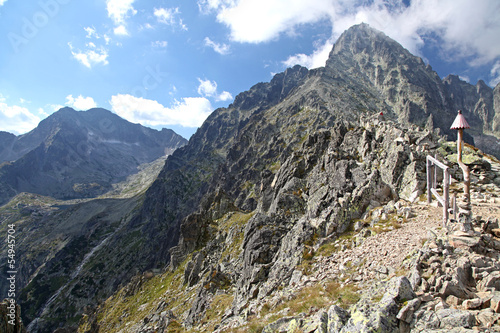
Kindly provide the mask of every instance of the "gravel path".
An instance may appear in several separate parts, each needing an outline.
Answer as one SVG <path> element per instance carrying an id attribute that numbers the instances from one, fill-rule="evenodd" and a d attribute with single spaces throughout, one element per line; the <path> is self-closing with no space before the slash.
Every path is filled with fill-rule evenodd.
<path id="1" fill-rule="evenodd" d="M 354 238 L 350 239 L 338 240 L 339 251 L 327 256 L 318 256 L 313 265 L 312 274 L 307 279 L 312 283 L 324 280 L 339 280 L 346 284 L 354 282 L 362 286 L 371 283 L 375 279 L 385 278 L 398 272 L 401 268 L 403 261 L 414 251 L 420 249 L 427 238 L 433 233 L 439 236 L 444 236 L 446 231 L 442 227 L 442 209 L 428 204 L 423 200 L 410 206 L 413 216 L 400 225 L 401 227 L 366 237 L 359 241 Z M 490 191 L 488 196 L 472 195 L 473 215 L 485 218 L 494 217 L 500 219 L 500 189 L 496 188 L 494 192 Z"/>

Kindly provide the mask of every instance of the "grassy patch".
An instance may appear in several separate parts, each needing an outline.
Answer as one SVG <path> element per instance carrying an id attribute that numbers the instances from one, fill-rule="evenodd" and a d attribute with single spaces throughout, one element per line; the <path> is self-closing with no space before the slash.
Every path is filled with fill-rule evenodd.
<path id="1" fill-rule="evenodd" d="M 234 212 L 220 220 L 218 225 L 219 229 L 229 233 L 229 232 L 232 227 L 235 233 L 232 240 L 227 242 L 225 247 L 221 256 L 221 260 L 228 257 L 233 258 L 238 257 L 241 251 L 241 245 L 243 241 L 244 237 L 244 230 L 245 226 L 249 220 L 254 214 L 254 212 L 248 213 Z"/>
<path id="2" fill-rule="evenodd" d="M 337 301 L 337 305 L 345 309 L 347 309 L 352 305 L 358 302 L 360 298 L 360 296 L 358 292 L 359 288 L 353 284 L 349 284 L 342 287 L 342 285 L 335 281 L 333 281 L 324 286 L 329 296 Z"/>
<path id="3" fill-rule="evenodd" d="M 271 164 L 271 167 L 270 165 L 269 169 L 272 173 L 276 173 L 280 168 L 281 167 L 281 163 L 279 160 Z"/>
<path id="4" fill-rule="evenodd" d="M 235 297 L 231 294 L 220 294 L 215 296 L 206 312 L 204 317 L 201 322 L 204 328 L 204 331 L 211 332 L 215 331 L 215 326 L 219 323 L 226 310 L 230 307 Z"/>
<path id="5" fill-rule="evenodd" d="M 371 230 L 373 234 L 376 234 L 390 231 L 401 228 L 403 226 L 400 222 L 401 217 L 397 214 L 389 214 L 387 220 L 382 220 L 373 226 L 368 229 Z M 404 219 L 401 221 L 404 222 Z"/>
<path id="6" fill-rule="evenodd" d="M 282 317 L 286 311 L 286 316 L 293 316 L 302 313 L 309 313 L 312 308 L 325 308 L 334 303 L 345 309 L 358 302 L 361 296 L 358 293 L 359 288 L 353 284 L 343 285 L 336 281 L 331 281 L 325 284 L 318 284 L 313 286 L 309 286 L 304 288 L 284 301 L 273 307 L 269 306 L 268 304 L 264 304 L 259 315 L 249 318 L 248 324 L 231 332 L 261 332 L 264 327 Z"/>
<path id="7" fill-rule="evenodd" d="M 343 250 L 352 248 L 352 244 L 355 233 L 354 231 L 350 231 L 345 233 L 340 236 L 333 242 L 324 244 L 318 249 L 317 254 L 324 256 L 330 256 L 333 254 Z"/>
<path id="8" fill-rule="evenodd" d="M 180 315 L 189 308 L 190 304 L 189 299 L 195 291 L 187 291 L 185 285 L 182 284 L 185 265 L 191 259 L 190 255 L 174 272 L 168 272 L 162 275 L 155 276 L 143 282 L 136 293 L 128 296 L 127 287 L 123 288 L 113 296 L 107 299 L 99 309 L 98 318 L 99 325 L 103 331 L 110 332 L 117 332 L 123 329 L 127 323 L 137 323 L 142 321 L 146 315 L 154 311 L 161 299 L 169 300 L 168 309 L 173 311 L 176 316 Z M 171 331 L 176 333 L 176 330 Z"/>

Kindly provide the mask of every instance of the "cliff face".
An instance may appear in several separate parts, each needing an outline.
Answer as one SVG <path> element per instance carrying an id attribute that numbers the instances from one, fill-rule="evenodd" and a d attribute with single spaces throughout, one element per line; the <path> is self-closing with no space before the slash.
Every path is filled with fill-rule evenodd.
<path id="1" fill-rule="evenodd" d="M 325 67 L 312 70 L 296 66 L 276 75 L 269 83 L 260 83 L 238 95 L 229 107 L 215 110 L 184 147 L 177 149 L 167 160 L 157 179 L 142 197 L 133 198 L 131 202 L 116 202 L 112 213 L 102 213 L 83 220 L 90 224 L 103 221 L 111 233 L 102 248 L 96 249 L 88 266 L 73 280 L 63 280 L 64 287 L 45 312 L 39 313 L 50 295 L 38 295 L 38 304 L 26 288 L 26 304 L 35 304 L 27 320 L 39 317 L 39 330 L 65 322 L 67 326 L 76 325 L 64 319 L 54 319 L 53 313 L 75 320 L 84 312 L 84 301 L 93 306 L 115 292 L 96 312 L 88 307 L 81 323 L 81 331 L 118 332 L 126 326 L 131 331 L 144 332 L 183 326 L 200 329 L 211 317 L 236 321 L 249 315 L 273 293 L 293 281 L 298 269 L 321 246 L 336 241 L 371 209 L 400 200 L 414 201 L 421 195 L 425 185 L 425 155 L 436 153 L 445 140 L 436 133 L 455 135 L 449 128 L 456 114 L 456 105 L 479 107 L 463 111 L 474 127 L 468 139 L 471 143 L 484 136 L 484 119 L 498 119 L 495 100 L 488 105 L 488 87 L 482 85 L 474 97 L 465 97 L 473 86 L 461 81 L 444 83 L 432 69 L 386 36 L 363 24 L 348 29 L 338 40 Z M 104 238 L 92 238 L 90 233 L 82 239 L 85 250 L 72 255 L 77 262 Z M 88 299 L 98 289 L 98 299 Z M 381 111 L 386 119 L 378 119 Z"/>

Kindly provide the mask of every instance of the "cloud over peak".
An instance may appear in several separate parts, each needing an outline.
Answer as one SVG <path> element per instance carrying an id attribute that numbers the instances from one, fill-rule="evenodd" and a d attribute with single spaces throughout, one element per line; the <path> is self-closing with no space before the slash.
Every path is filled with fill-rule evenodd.
<path id="1" fill-rule="evenodd" d="M 215 99 L 215 101 L 226 101 L 231 100 L 233 99 L 232 95 L 228 92 L 224 91 L 220 94 L 217 93 L 217 84 L 215 81 L 205 80 L 198 78 L 198 80 L 200 83 L 197 90 L 199 94 L 205 97 L 211 97 Z"/>
<path id="2" fill-rule="evenodd" d="M 284 63 L 288 65 L 301 64 L 311 68 L 324 65 L 326 51 L 340 35 L 344 31 L 353 25 L 364 22 L 381 31 L 397 41 L 414 54 L 420 55 L 425 44 L 429 42 L 438 48 L 443 58 L 449 61 L 466 61 L 473 66 L 496 63 L 500 57 L 500 43 L 493 42 L 500 36 L 500 2 L 496 0 L 418 0 L 411 1 L 395 0 L 388 1 L 384 0 L 306 0 L 302 1 L 276 0 L 272 1 L 262 0 L 199 0 L 198 5 L 201 12 L 205 14 L 215 13 L 217 21 L 228 27 L 232 41 L 244 43 L 259 43 L 272 41 L 283 35 L 293 36 L 304 26 L 321 22 L 328 23 L 332 29 L 330 37 L 316 40 L 323 45 L 317 45 L 312 55 L 298 54 L 289 57 Z"/>
<path id="3" fill-rule="evenodd" d="M 182 98 L 180 101 L 176 100 L 171 107 L 166 107 L 155 100 L 146 99 L 141 97 L 137 97 L 127 94 L 118 94 L 111 97 L 110 105 L 113 111 L 121 117 L 131 122 L 138 123 L 147 126 L 160 126 L 179 125 L 185 127 L 199 127 L 213 110 L 210 101 L 203 97 L 192 97 Z"/>
<path id="4" fill-rule="evenodd" d="M 33 114 L 26 108 L 21 106 L 15 105 L 10 105 L 6 103 L 6 99 L 0 95 L 0 130 L 5 131 L 19 135 L 27 132 L 31 130 L 37 126 L 41 119 Z"/>
<path id="5" fill-rule="evenodd" d="M 65 105 L 72 107 L 79 110 L 86 110 L 91 109 L 97 107 L 97 105 L 93 99 L 92 97 L 84 97 L 81 95 L 75 98 L 71 95 L 66 96 L 66 101 Z"/>

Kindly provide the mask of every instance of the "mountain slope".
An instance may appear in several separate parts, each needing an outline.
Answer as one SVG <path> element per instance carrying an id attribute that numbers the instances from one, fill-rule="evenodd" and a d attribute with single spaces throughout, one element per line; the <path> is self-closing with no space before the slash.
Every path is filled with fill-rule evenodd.
<path id="1" fill-rule="evenodd" d="M 115 183 L 136 172 L 136 168 L 141 164 L 151 162 L 159 157 L 170 153 L 177 148 L 185 144 L 186 140 L 169 130 L 156 131 L 137 124 L 133 124 L 104 109 L 94 109 L 84 112 L 78 112 L 69 108 L 63 108 L 42 121 L 37 128 L 26 134 L 15 138 L 8 137 L 1 143 L 0 161 L 6 161 L 0 168 L 0 204 L 19 192 L 36 193 L 62 199 L 90 197 L 106 192 Z"/>
<path id="2" fill-rule="evenodd" d="M 350 223 L 375 205 L 400 198 L 411 199 L 421 194 L 425 183 L 425 155 L 440 146 L 432 129 L 438 128 L 445 134 L 453 135 L 449 127 L 456 114 L 442 81 L 432 69 L 386 36 L 362 24 L 352 28 L 340 37 L 333 49 L 325 68 L 308 71 L 298 66 L 276 76 L 268 83 L 260 83 L 238 96 L 229 108 L 216 110 L 192 138 L 189 144 L 169 158 L 159 178 L 147 192 L 140 220 L 151 235 L 165 226 L 179 239 L 179 245 L 170 250 L 170 271 L 159 279 L 183 278 L 184 284 L 158 295 L 159 301 L 146 304 L 174 312 L 163 320 L 163 324 L 178 323 L 198 327 L 214 302 L 223 300 L 216 295 L 224 295 L 229 303 L 223 318 L 243 316 L 251 309 L 252 299 L 264 300 L 267 294 L 289 280 L 296 265 L 301 264 L 306 248 L 334 240 L 350 227 Z M 99 313 L 110 318 L 101 324 L 104 331 L 120 330 L 120 323 L 113 327 L 113 304 L 120 298 L 119 294 Z M 137 331 L 162 327 L 160 322 L 149 323 L 155 312 L 139 314 L 130 308 L 140 304 L 129 304 L 128 313 L 147 319 L 148 324 L 134 326 Z M 382 111 L 387 118 L 400 122 L 402 127 L 389 123 L 383 125 L 370 117 Z M 171 306 L 160 305 L 179 293 L 187 296 Z M 174 243 L 163 243 L 163 254 Z M 134 281 L 134 292 L 140 290 L 141 283 Z M 427 127 L 427 131 L 415 129 L 412 124 Z M 171 198 L 173 194 L 181 195 L 181 200 Z M 152 281 L 149 288 L 157 288 Z"/>
<path id="3" fill-rule="evenodd" d="M 121 282 L 129 279 L 137 272 L 126 268 L 139 269 L 143 263 L 134 260 L 133 254 L 141 242 L 136 230 L 128 229 L 126 241 L 118 251 L 119 255 L 107 257 L 101 262 L 92 260 L 92 254 L 105 246 L 115 234 L 128 223 L 141 202 L 145 191 L 154 180 L 165 163 L 165 156 L 152 163 L 143 165 L 138 173 L 128 177 L 126 181 L 116 184 L 112 190 L 96 199 L 83 199 L 64 201 L 29 193 L 21 193 L 0 208 L 0 232 L 7 232 L 7 225 L 15 224 L 16 234 L 16 255 L 23 260 L 17 261 L 16 285 L 21 287 L 18 300 L 22 306 L 24 320 L 28 323 L 35 319 L 30 328 L 42 327 L 41 331 L 51 331 L 60 324 L 62 318 L 50 316 L 49 323 L 39 320 L 44 310 L 48 313 L 61 312 L 59 299 L 64 298 L 66 302 L 61 306 L 68 312 L 64 321 L 78 322 L 80 311 L 86 306 L 93 306 L 101 297 L 107 297 Z M 5 282 L 7 277 L 6 263 L 0 263 L 0 277 Z M 8 248 L 7 243 L 0 245 L 0 256 L 6 256 Z M 6 295 L 9 285 L 0 282 L 0 294 Z"/>
<path id="4" fill-rule="evenodd" d="M 121 218 L 123 225 L 110 236 L 105 245 L 94 252 L 89 266 L 67 285 L 40 319 L 39 331 L 62 324 L 75 328 L 75 323 L 61 318 L 79 318 L 97 279 L 105 287 L 99 297 L 88 302 L 92 306 L 119 290 L 113 297 L 95 312 L 88 309 L 81 330 L 109 332 L 126 330 L 141 332 L 181 325 L 200 330 L 218 302 L 225 304 L 218 318 L 237 321 L 250 315 L 272 293 L 291 282 L 293 274 L 320 245 L 330 244 L 340 237 L 371 209 L 398 199 L 415 200 L 425 187 L 425 155 L 436 153 L 444 141 L 434 130 L 453 135 L 448 129 L 457 111 L 450 110 L 452 101 L 436 73 L 389 38 L 363 24 L 350 29 L 339 38 L 325 67 L 312 70 L 296 66 L 276 75 L 269 83 L 260 83 L 238 95 L 230 106 L 215 110 L 184 147 L 178 149 L 166 159 L 164 168 L 134 209 Z M 23 318 L 29 322 L 40 314 L 40 306 Z M 380 112 L 384 113 L 386 121 L 376 119 Z"/>

